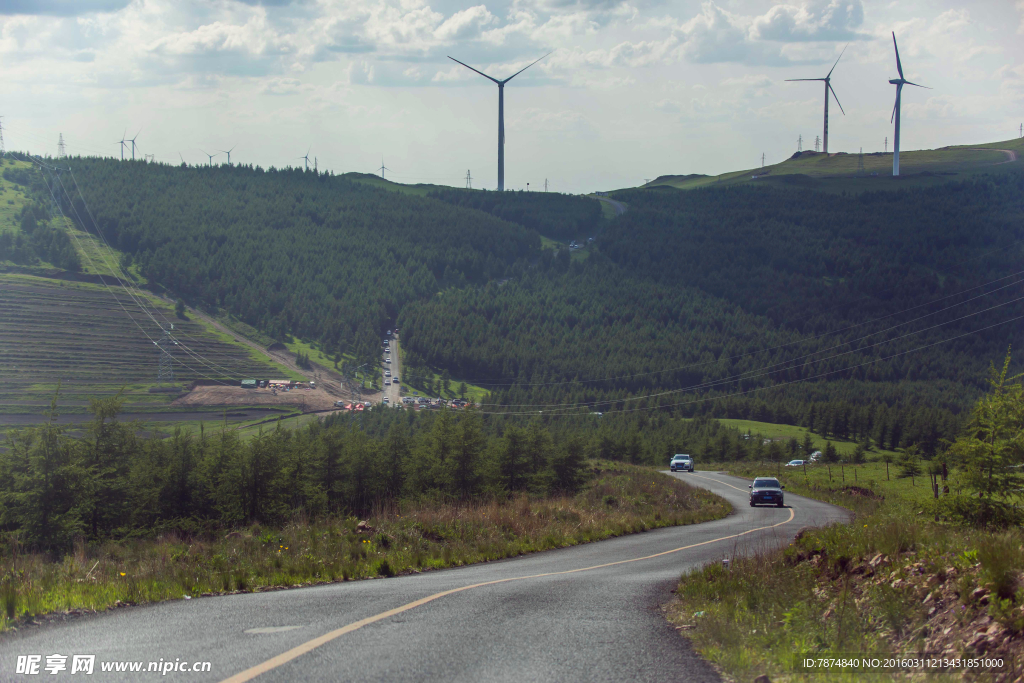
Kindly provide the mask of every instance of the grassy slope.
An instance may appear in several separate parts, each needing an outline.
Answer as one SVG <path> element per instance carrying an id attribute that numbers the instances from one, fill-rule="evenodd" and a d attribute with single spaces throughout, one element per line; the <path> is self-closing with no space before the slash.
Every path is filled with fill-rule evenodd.
<path id="1" fill-rule="evenodd" d="M 858 513 L 854 523 L 807 531 L 789 548 L 734 561 L 729 572 L 714 564 L 681 578 L 675 601 L 667 608 L 669 619 L 692 640 L 697 649 L 734 680 L 749 680 L 764 672 L 773 680 L 816 681 L 821 675 L 794 672 L 792 659 L 801 654 L 916 652 L 942 652 L 947 657 L 984 654 L 1001 656 L 1015 665 L 1016 673 L 1004 680 L 1012 681 L 1024 671 L 1024 536 L 1019 529 L 999 533 L 965 528 L 931 520 L 934 498 L 926 477 L 898 477 L 899 466 L 872 461 L 863 465 L 781 469 L 788 491 L 846 507 Z M 707 465 L 747 478 L 776 473 L 751 462 Z M 829 681 L 892 681 L 893 673 L 831 673 Z M 950 495 L 959 495 L 959 482 L 955 470 L 949 478 Z M 788 437 L 795 428 L 778 425 L 775 434 Z M 763 423 L 755 423 L 766 436 L 774 431 Z"/>
<path id="2" fill-rule="evenodd" d="M 694 175 L 684 176 L 664 176 L 644 186 L 650 188 L 693 189 L 712 186 L 727 186 L 751 182 L 805 186 L 825 190 L 859 190 L 882 189 L 890 186 L 881 184 L 887 179 L 891 182 L 892 154 L 873 153 L 863 155 L 864 172 L 858 169 L 858 154 L 839 153 L 827 155 L 805 151 L 800 157 L 765 167 L 731 172 L 715 176 Z M 1001 142 L 942 148 L 934 150 L 902 151 L 900 156 L 901 184 L 930 185 L 944 182 L 950 179 L 978 173 L 1005 172 L 1016 170 L 1024 163 L 1024 142 L 1020 139 Z M 1018 162 L 1005 164 L 1007 157 L 1000 149 L 1015 150 L 1018 156 Z M 878 177 L 869 176 L 874 172 Z"/>
<path id="3" fill-rule="evenodd" d="M 2 159 L 3 164 L 0 168 L 0 231 L 7 231 L 20 232 L 18 221 L 15 217 L 27 200 L 23 187 L 19 189 L 12 183 L 3 179 L 2 170 L 8 168 L 23 168 L 28 169 L 32 166 L 27 162 L 17 162 L 10 158 Z"/>
<path id="4" fill-rule="evenodd" d="M 695 523 L 724 517 L 731 508 L 715 495 L 640 467 L 600 462 L 593 467 L 590 482 L 579 495 L 538 498 L 522 495 L 506 500 L 478 501 L 465 506 L 439 503 L 407 504 L 369 519 L 370 533 L 357 533 L 355 518 L 332 518 L 310 522 L 302 520 L 274 530 L 253 526 L 231 534 L 184 539 L 175 535 L 108 543 L 100 547 L 79 547 L 57 564 L 38 554 L 18 557 L 19 581 L 0 583 L 0 632 L 36 615 L 73 610 L 103 610 L 119 604 L 144 603 L 234 591 L 249 591 L 409 573 L 499 559 L 661 527 Z"/>
<path id="5" fill-rule="evenodd" d="M 450 189 L 449 186 L 444 186 L 428 184 L 406 184 L 394 182 L 378 176 L 370 174 L 358 173 L 352 173 L 343 174 L 345 178 L 359 182 L 368 185 L 412 195 L 420 196 L 424 196 L 433 191 L 439 189 Z"/>

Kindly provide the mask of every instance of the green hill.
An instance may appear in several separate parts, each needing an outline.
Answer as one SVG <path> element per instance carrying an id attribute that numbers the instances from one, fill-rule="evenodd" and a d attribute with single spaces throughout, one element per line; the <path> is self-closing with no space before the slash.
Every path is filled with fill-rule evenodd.
<path id="1" fill-rule="evenodd" d="M 730 172 L 715 176 L 700 175 L 662 176 L 643 186 L 649 189 L 665 188 L 694 189 L 713 186 L 718 187 L 755 183 L 806 187 L 814 189 L 860 191 L 891 188 L 891 182 L 898 182 L 900 187 L 937 185 L 952 179 L 961 179 L 981 173 L 997 173 L 1019 171 L 1018 166 L 1024 166 L 1024 139 L 1018 138 L 1001 142 L 964 146 L 945 147 L 934 150 L 900 151 L 900 178 L 892 178 L 892 153 L 833 153 L 828 155 L 811 151 L 798 152 L 783 162 L 765 167 Z"/>

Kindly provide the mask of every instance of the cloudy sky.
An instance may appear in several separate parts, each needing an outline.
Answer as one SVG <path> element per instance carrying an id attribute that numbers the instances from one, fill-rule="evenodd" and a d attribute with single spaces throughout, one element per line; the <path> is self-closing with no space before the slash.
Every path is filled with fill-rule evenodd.
<path id="1" fill-rule="evenodd" d="M 759 0 L 501 0 L 476 5 L 442 0 L 0 0 L 0 108 L 7 148 L 54 154 L 61 133 L 71 154 L 117 156 L 122 135 L 138 135 L 139 149 L 161 161 L 199 163 L 207 152 L 235 147 L 231 161 L 269 166 L 297 165 L 308 147 L 322 169 L 369 172 L 384 163 L 401 182 L 462 184 L 468 168 L 476 188 L 496 186 L 497 87 L 446 58 L 448 54 L 502 79 L 549 51 L 555 52 L 506 86 L 506 187 L 543 187 L 570 193 L 631 186 L 662 174 L 717 173 L 780 161 L 794 152 L 800 135 L 807 150 L 822 131 L 823 86 L 783 80 L 824 76 L 847 44 L 832 81 L 846 116 L 830 105 L 830 151 L 881 151 L 890 126 L 896 71 L 890 32 L 897 32 L 906 78 L 933 88 L 904 90 L 904 150 L 1008 139 L 1024 118 L 1024 0 L 789 0 L 786 4 Z"/>

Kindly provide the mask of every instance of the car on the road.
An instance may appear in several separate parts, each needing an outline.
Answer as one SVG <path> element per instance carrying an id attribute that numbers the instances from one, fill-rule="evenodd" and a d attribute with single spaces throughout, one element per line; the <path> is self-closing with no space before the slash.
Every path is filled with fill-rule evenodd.
<path id="1" fill-rule="evenodd" d="M 390 337 L 392 336 L 392 331 L 390 330 L 387 331 L 387 336 Z"/>
<path id="2" fill-rule="evenodd" d="M 749 505 L 752 507 L 765 504 L 774 505 L 778 507 L 784 507 L 784 496 L 783 491 L 784 487 L 777 478 L 771 477 L 758 477 L 747 487 L 750 489 L 749 500 Z"/>
<path id="3" fill-rule="evenodd" d="M 399 380 L 398 376 L 395 376 L 392 378 L 393 384 L 397 384 L 396 385 L 400 383 Z"/>
<path id="4" fill-rule="evenodd" d="M 805 465 L 805 461 L 800 459 L 795 459 L 788 462 L 785 466 L 790 467 L 801 467 Z"/>
<path id="5" fill-rule="evenodd" d="M 386 395 L 384 398 L 383 396 L 383 402 L 384 404 L 388 404 L 389 403 L 389 399 Z"/>
<path id="6" fill-rule="evenodd" d="M 390 377 L 391 375 L 391 374 L 390 370 L 386 370 L 385 373 L 385 377 Z"/>
<path id="7" fill-rule="evenodd" d="M 385 358 L 385 362 L 389 364 L 391 363 L 391 359 L 389 356 Z"/>
<path id="8" fill-rule="evenodd" d="M 820 459 L 822 455 L 822 451 L 814 451 L 809 455 L 808 461 L 812 463 L 816 462 Z"/>
<path id="9" fill-rule="evenodd" d="M 670 471 L 674 472 L 677 471 L 684 471 L 693 472 L 693 461 L 690 455 L 686 454 L 675 454 L 670 462 Z"/>
<path id="10" fill-rule="evenodd" d="M 406 404 L 414 404 L 416 400 L 412 397 L 407 396 L 402 398 L 402 402 Z"/>
<path id="11" fill-rule="evenodd" d="M 384 386 L 389 386 L 391 385 L 391 381 L 386 379 L 384 384 L 386 385 Z"/>

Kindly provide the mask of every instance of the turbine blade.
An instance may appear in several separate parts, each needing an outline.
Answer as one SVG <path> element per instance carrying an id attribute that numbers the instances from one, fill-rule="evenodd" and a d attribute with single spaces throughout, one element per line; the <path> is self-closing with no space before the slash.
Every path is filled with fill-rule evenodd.
<path id="1" fill-rule="evenodd" d="M 894 32 L 891 34 L 893 35 L 894 47 L 896 56 L 898 72 L 902 80 L 904 78 L 902 68 L 898 51 L 898 48 Z"/>
<path id="2" fill-rule="evenodd" d="M 786 82 L 810 81 L 825 81 L 825 78 L 807 78 L 803 79 L 785 79 Z"/>
<path id="3" fill-rule="evenodd" d="M 842 107 L 834 90 L 830 84 L 829 83 L 828 88 L 832 93 L 833 99 L 834 97 L 836 102 L 840 107 L 841 111 L 845 116 L 845 112 Z"/>
<path id="4" fill-rule="evenodd" d="M 506 83 L 521 73 L 535 64 L 548 56 L 554 52 L 552 51 L 539 58 L 511 76 L 505 79 L 500 83 Z"/>
<path id="5" fill-rule="evenodd" d="M 849 44 L 847 44 L 843 49 L 843 50 L 830 71 L 827 77 L 827 78 L 830 77 L 835 68 Z"/>
<path id="6" fill-rule="evenodd" d="M 497 84 L 500 82 L 498 80 L 470 66 L 450 56 L 448 58 L 481 75 Z"/>
<path id="7" fill-rule="evenodd" d="M 896 107 L 898 106 L 899 102 L 899 93 L 897 93 L 897 97 L 895 101 L 890 123 L 893 123 L 896 111 Z"/>
<path id="8" fill-rule="evenodd" d="M 933 88 L 914 83 L 907 81 L 906 80 L 906 84 L 911 85 L 918 87 L 920 87 L 926 89 L 933 89 Z"/>

